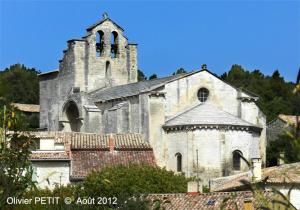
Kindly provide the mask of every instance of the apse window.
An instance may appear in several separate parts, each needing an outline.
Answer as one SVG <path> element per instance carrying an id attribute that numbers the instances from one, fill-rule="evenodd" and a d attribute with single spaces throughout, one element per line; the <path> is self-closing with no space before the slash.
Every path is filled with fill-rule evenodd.
<path id="1" fill-rule="evenodd" d="M 209 93 L 208 89 L 204 88 L 200 88 L 198 92 L 198 98 L 200 101 L 201 102 L 205 102 L 207 99 L 209 95 Z"/>

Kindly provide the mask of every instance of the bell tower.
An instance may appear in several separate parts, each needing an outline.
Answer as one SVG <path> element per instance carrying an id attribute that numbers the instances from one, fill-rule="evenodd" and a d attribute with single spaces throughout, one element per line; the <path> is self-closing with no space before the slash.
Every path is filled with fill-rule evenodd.
<path id="1" fill-rule="evenodd" d="M 128 43 L 127 39 L 123 34 L 124 30 L 122 28 L 109 18 L 107 13 L 104 13 L 102 20 L 94 24 L 87 29 L 88 34 L 84 38 L 86 42 L 84 60 L 86 68 L 85 71 L 86 86 L 87 91 L 97 90 L 96 89 L 137 82 L 137 45 Z"/>

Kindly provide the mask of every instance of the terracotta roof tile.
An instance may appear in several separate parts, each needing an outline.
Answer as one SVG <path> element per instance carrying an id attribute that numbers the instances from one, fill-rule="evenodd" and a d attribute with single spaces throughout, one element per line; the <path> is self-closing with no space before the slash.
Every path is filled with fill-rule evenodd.
<path id="1" fill-rule="evenodd" d="M 149 142 L 145 140 L 141 134 L 132 133 L 120 134 L 107 134 L 109 135 L 101 134 L 90 133 L 70 132 L 48 132 L 32 132 L 28 133 L 38 138 L 47 138 L 54 139 L 56 143 L 71 143 L 71 149 L 75 150 L 82 149 L 86 150 L 87 149 L 108 149 L 108 145 L 109 137 L 112 136 L 115 142 L 115 149 L 151 149 Z"/>
<path id="2" fill-rule="evenodd" d="M 15 103 L 10 104 L 19 110 L 25 112 L 39 113 L 40 111 L 40 106 L 35 104 L 27 104 Z"/>
<path id="3" fill-rule="evenodd" d="M 105 151 L 93 150 L 95 151 L 87 150 L 72 151 L 72 178 L 83 178 L 89 173 L 94 170 L 98 171 L 108 166 L 121 165 L 129 165 L 130 163 L 139 164 L 155 165 L 154 155 L 152 150 L 140 151 Z"/>
<path id="4" fill-rule="evenodd" d="M 266 180 L 267 183 L 300 183 L 300 162 L 296 162 L 298 163 L 280 165 L 280 166 L 271 167 L 262 169 L 262 180 Z M 225 177 L 214 179 L 213 182 L 217 182 L 218 183 L 214 186 L 212 188 L 213 191 L 225 191 L 230 189 L 239 188 L 243 186 L 244 185 L 240 182 L 243 180 L 250 182 L 251 182 L 252 178 L 252 176 L 250 172 L 247 172 L 236 175 L 229 177 Z"/>
<path id="5" fill-rule="evenodd" d="M 296 124 L 296 120 L 297 116 L 291 115 L 278 114 L 280 115 L 277 117 L 290 125 L 294 125 Z M 298 116 L 298 121 L 300 121 L 300 116 Z"/>
<path id="6" fill-rule="evenodd" d="M 160 206 L 164 209 L 169 210 L 183 210 L 181 209 L 193 210 L 206 209 L 217 210 L 221 209 L 221 206 L 224 205 L 225 209 L 231 210 L 236 208 L 240 209 L 244 209 L 244 201 L 250 201 L 256 210 L 264 205 L 261 200 L 255 199 L 252 192 L 248 191 L 243 191 L 241 192 L 222 192 L 201 194 L 195 195 L 191 195 L 186 193 L 168 194 L 149 194 L 146 198 L 153 202 L 153 201 L 158 200 L 162 201 Z M 262 193 L 267 200 L 271 200 L 271 195 L 272 195 L 270 191 L 263 191 Z M 228 200 L 225 205 L 224 202 L 227 198 Z"/>
<path id="7" fill-rule="evenodd" d="M 70 160 L 70 154 L 64 151 L 59 152 L 55 151 L 51 152 L 33 152 L 30 156 L 30 160 L 33 161 L 52 160 Z"/>

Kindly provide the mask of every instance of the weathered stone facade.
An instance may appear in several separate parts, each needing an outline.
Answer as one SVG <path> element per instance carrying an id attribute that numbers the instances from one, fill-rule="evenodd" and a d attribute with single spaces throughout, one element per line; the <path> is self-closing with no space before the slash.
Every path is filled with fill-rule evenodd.
<path id="1" fill-rule="evenodd" d="M 63 51 L 64 55 L 62 60 L 60 60 L 59 71 L 55 71 L 44 73 L 39 75 L 40 81 L 40 103 L 41 107 L 40 123 L 40 127 L 48 130 L 79 131 L 89 132 L 96 131 L 100 127 L 98 111 L 94 106 L 93 101 L 88 97 L 88 93 L 99 89 L 108 88 L 113 86 L 137 82 L 137 45 L 128 43 L 127 39 L 123 34 L 123 29 L 115 23 L 105 16 L 103 20 L 93 25 L 87 29 L 87 35 L 79 39 L 73 39 L 69 40 L 67 49 Z"/>
<path id="2" fill-rule="evenodd" d="M 234 152 L 243 155 L 245 159 L 260 158 L 265 162 L 266 127 L 266 118 L 255 103 L 259 99 L 255 95 L 236 88 L 226 83 L 206 69 L 149 81 L 137 82 L 137 52 L 136 45 L 128 44 L 127 40 L 123 35 L 123 29 L 106 17 L 101 21 L 88 28 L 88 35 L 82 39 L 68 40 L 68 48 L 61 63 L 59 71 L 42 74 L 40 78 L 40 84 L 41 126 L 49 130 L 76 131 L 106 134 L 113 133 L 139 133 L 150 142 L 158 165 L 174 171 L 183 172 L 188 176 L 198 176 L 205 182 L 214 177 L 224 176 L 248 170 L 247 166 L 239 159 L 235 161 L 239 164 L 237 169 L 233 167 Z M 111 37 L 118 37 L 114 45 L 109 43 L 111 33 Z M 97 32 L 102 37 L 98 43 L 96 37 Z M 113 48 L 114 54 L 110 54 Z"/>

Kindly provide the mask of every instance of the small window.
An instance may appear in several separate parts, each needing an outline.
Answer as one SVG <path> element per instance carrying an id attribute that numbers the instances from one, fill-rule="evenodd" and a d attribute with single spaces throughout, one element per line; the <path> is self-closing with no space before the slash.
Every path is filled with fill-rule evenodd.
<path id="1" fill-rule="evenodd" d="M 233 154 L 232 158 L 233 164 L 233 170 L 237 170 L 237 171 L 241 170 L 241 157 L 243 156 L 241 151 L 237 150 L 236 150 L 231 154 Z"/>
<path id="2" fill-rule="evenodd" d="M 177 162 L 177 172 L 181 172 L 182 170 L 182 155 L 180 153 L 176 153 L 175 155 Z"/>
<path id="3" fill-rule="evenodd" d="M 198 98 L 200 101 L 201 102 L 205 102 L 207 99 L 209 95 L 209 93 L 208 89 L 204 88 L 200 88 L 200 90 L 198 92 Z"/>

